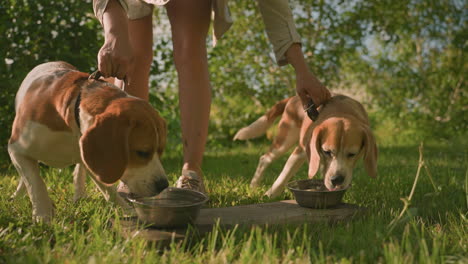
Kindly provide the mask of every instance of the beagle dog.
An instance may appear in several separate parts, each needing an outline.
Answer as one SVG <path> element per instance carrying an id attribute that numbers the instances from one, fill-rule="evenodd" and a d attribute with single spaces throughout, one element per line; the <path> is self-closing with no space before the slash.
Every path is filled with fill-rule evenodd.
<path id="1" fill-rule="evenodd" d="M 275 119 L 281 115 L 281 119 L 278 126 L 277 134 L 269 151 L 260 158 L 259 163 L 250 185 L 253 189 L 258 186 L 264 174 L 265 169 L 275 160 L 290 149 L 293 145 L 297 144 L 287 161 L 281 173 L 272 186 L 265 194 L 270 197 L 275 197 L 281 194 L 287 183 L 306 160 L 309 165 L 308 178 L 314 177 L 320 166 L 324 179 L 324 184 L 328 190 L 332 190 L 349 187 L 352 179 L 352 172 L 358 159 L 362 157 L 367 174 L 372 177 L 376 177 L 377 171 L 377 160 L 378 152 L 374 137 L 370 128 L 367 114 L 363 106 L 352 98 L 342 95 L 334 95 L 329 101 L 318 109 L 319 113 L 317 120 L 313 122 L 304 111 L 300 100 L 297 96 L 285 99 L 275 104 L 268 112 L 253 123 L 239 130 L 233 140 L 244 140 L 262 136 L 273 123 Z"/>
<path id="2" fill-rule="evenodd" d="M 78 71 L 70 64 L 63 62 L 49 62 L 37 66 L 26 76 L 17 92 L 15 106 L 16 113 L 8 146 L 10 157 L 21 178 L 13 198 L 19 195 L 26 188 L 32 204 L 33 218 L 37 221 L 50 221 L 54 213 L 54 206 L 48 195 L 46 186 L 39 174 L 38 161 L 53 167 L 63 167 L 76 164 L 73 179 L 75 192 L 74 197 L 75 201 L 84 196 L 86 171 L 89 170 L 92 179 L 107 199 L 127 208 L 127 204 L 117 193 L 113 184 L 119 180 L 126 184 L 130 192 L 140 196 L 148 196 L 155 195 L 168 186 L 168 181 L 160 160 L 166 141 L 167 128 L 165 122 L 148 102 L 129 95 L 117 87 L 102 80 L 88 79 L 89 75 Z"/>

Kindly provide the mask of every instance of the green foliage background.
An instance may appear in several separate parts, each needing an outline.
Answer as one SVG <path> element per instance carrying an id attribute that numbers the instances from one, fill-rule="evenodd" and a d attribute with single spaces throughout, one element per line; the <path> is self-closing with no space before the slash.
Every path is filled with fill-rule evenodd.
<path id="1" fill-rule="evenodd" d="M 333 91 L 344 90 L 356 95 L 366 104 L 376 127 L 383 127 L 380 137 L 404 135 L 414 139 L 466 136 L 468 103 L 466 87 L 467 65 L 466 57 L 467 39 L 467 2 L 457 0 L 435 1 L 422 0 L 386 1 L 376 0 L 334 1 L 312 0 L 290 0 L 298 30 L 303 39 L 303 49 L 314 73 Z M 8 0 L 0 2 L 0 127 L 0 169 L 9 165 L 6 147 L 14 114 L 14 95 L 25 75 L 36 65 L 48 61 L 61 60 L 69 62 L 85 72 L 92 72 L 96 66 L 96 55 L 103 40 L 101 27 L 92 12 L 91 0 L 48 1 L 44 0 Z M 229 1 L 235 23 L 231 30 L 212 48 L 212 40 L 208 38 L 210 70 L 213 87 L 213 99 L 209 147 L 228 146 L 236 130 L 254 120 L 276 101 L 294 94 L 294 76 L 291 66 L 277 67 L 255 1 Z M 171 53 L 172 46 L 168 22 L 163 8 L 155 8 L 155 27 L 154 58 L 151 81 L 151 101 L 168 121 L 170 132 L 169 151 L 180 152 L 180 125 L 178 116 L 177 81 Z"/>

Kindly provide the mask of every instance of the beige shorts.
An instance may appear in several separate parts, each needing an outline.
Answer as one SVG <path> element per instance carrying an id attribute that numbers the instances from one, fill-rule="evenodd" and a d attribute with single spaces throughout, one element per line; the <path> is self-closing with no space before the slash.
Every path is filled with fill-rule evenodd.
<path id="1" fill-rule="evenodd" d="M 297 32 L 289 5 L 287 0 L 257 0 L 269 39 L 273 46 L 278 65 L 284 65 L 288 63 L 285 54 L 289 47 L 294 43 L 300 43 L 300 37 Z M 228 0 L 213 0 L 212 10 L 214 15 L 213 26 L 214 43 L 230 28 L 233 22 L 228 7 Z M 171 0 L 119 0 L 120 4 L 125 10 L 130 20 L 141 18 L 152 14 L 154 5 L 163 5 Z M 94 12 L 96 16 L 102 24 L 103 15 L 109 0 L 95 0 L 93 3 Z M 192 0 L 196 2 L 201 0 Z"/>
<path id="2" fill-rule="evenodd" d="M 152 14 L 153 9 L 154 5 L 143 1 L 137 0 L 118 0 L 126 12 L 129 19 L 131 20 L 141 18 Z M 103 15 L 109 1 L 110 0 L 98 0 L 93 2 L 93 7 L 95 15 L 99 20 L 102 24 Z M 164 2 L 167 3 L 167 1 Z"/>
<path id="3" fill-rule="evenodd" d="M 159 5 L 159 6 L 167 4 L 170 0 L 119 0 L 122 7 L 123 7 L 127 14 L 128 19 L 132 20 L 141 18 L 149 15 L 152 13 L 154 5 Z M 227 4 L 228 0 L 214 0 L 212 8 L 214 15 L 214 33 L 216 38 L 220 38 L 230 27 L 232 25 L 232 21 Z M 98 0 L 93 2 L 93 6 L 94 12 L 96 16 L 102 24 L 103 14 L 107 5 L 110 0 Z"/>

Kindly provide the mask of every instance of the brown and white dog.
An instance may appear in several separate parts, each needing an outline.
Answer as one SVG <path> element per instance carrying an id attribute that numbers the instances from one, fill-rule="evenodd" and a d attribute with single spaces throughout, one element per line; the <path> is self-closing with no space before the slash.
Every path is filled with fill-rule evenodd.
<path id="1" fill-rule="evenodd" d="M 369 176 L 376 177 L 377 171 L 377 160 L 378 152 L 374 137 L 370 128 L 367 113 L 360 103 L 344 95 L 334 95 L 327 103 L 319 108 L 319 114 L 316 121 L 311 121 L 303 109 L 300 100 L 297 96 L 285 99 L 277 103 L 264 115 L 250 125 L 239 130 L 233 140 L 244 140 L 253 138 L 263 135 L 277 117 L 282 116 L 278 126 L 277 134 L 269 151 L 261 157 L 251 184 L 253 188 L 258 186 L 264 174 L 265 169 L 275 160 L 287 151 L 294 145 L 298 144 L 288 159 L 281 173 L 272 186 L 265 194 L 271 197 L 275 197 L 282 193 L 287 183 L 307 159 L 309 164 L 308 178 L 314 177 L 320 166 L 324 177 L 324 185 L 330 190 L 345 188 L 351 184 L 353 169 L 358 159 L 363 156 L 365 170 Z"/>
<path id="2" fill-rule="evenodd" d="M 37 66 L 28 74 L 22 83 L 16 96 L 16 114 L 8 147 L 11 159 L 21 177 L 18 187 L 13 197 L 19 195 L 26 186 L 32 205 L 33 217 L 36 221 L 49 221 L 54 213 L 53 203 L 48 195 L 46 186 L 39 174 L 38 161 L 54 167 L 62 167 L 77 164 L 74 171 L 74 201 L 84 196 L 86 169 L 90 170 L 90 176 L 107 199 L 125 207 L 129 205 L 116 193 L 115 186 L 111 185 L 119 180 L 126 184 L 131 192 L 141 196 L 152 196 L 168 186 L 167 178 L 159 159 L 165 146 L 167 129 L 165 122 L 148 102 L 128 95 L 116 86 L 101 80 L 88 79 L 89 75 L 78 71 L 72 66 L 64 62 L 49 62 Z"/>

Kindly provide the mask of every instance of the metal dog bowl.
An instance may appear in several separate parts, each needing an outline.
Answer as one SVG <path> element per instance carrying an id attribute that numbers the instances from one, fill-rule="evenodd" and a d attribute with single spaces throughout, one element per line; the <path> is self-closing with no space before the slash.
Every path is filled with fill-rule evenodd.
<path id="1" fill-rule="evenodd" d="M 343 196 L 348 188 L 338 190 L 330 191 L 324 186 L 323 180 L 313 179 L 308 179 L 306 180 L 301 180 L 290 182 L 287 186 L 289 190 L 293 193 L 298 204 L 303 207 L 307 207 L 311 208 L 322 209 L 332 207 L 337 205 L 341 203 Z"/>
<path id="2" fill-rule="evenodd" d="M 195 221 L 201 208 L 208 200 L 208 196 L 200 192 L 191 190 L 172 187 L 168 187 L 158 195 L 153 197 L 135 198 L 129 195 L 127 198 L 134 207 L 138 217 L 141 221 L 156 227 L 164 228 L 185 226 Z"/>

